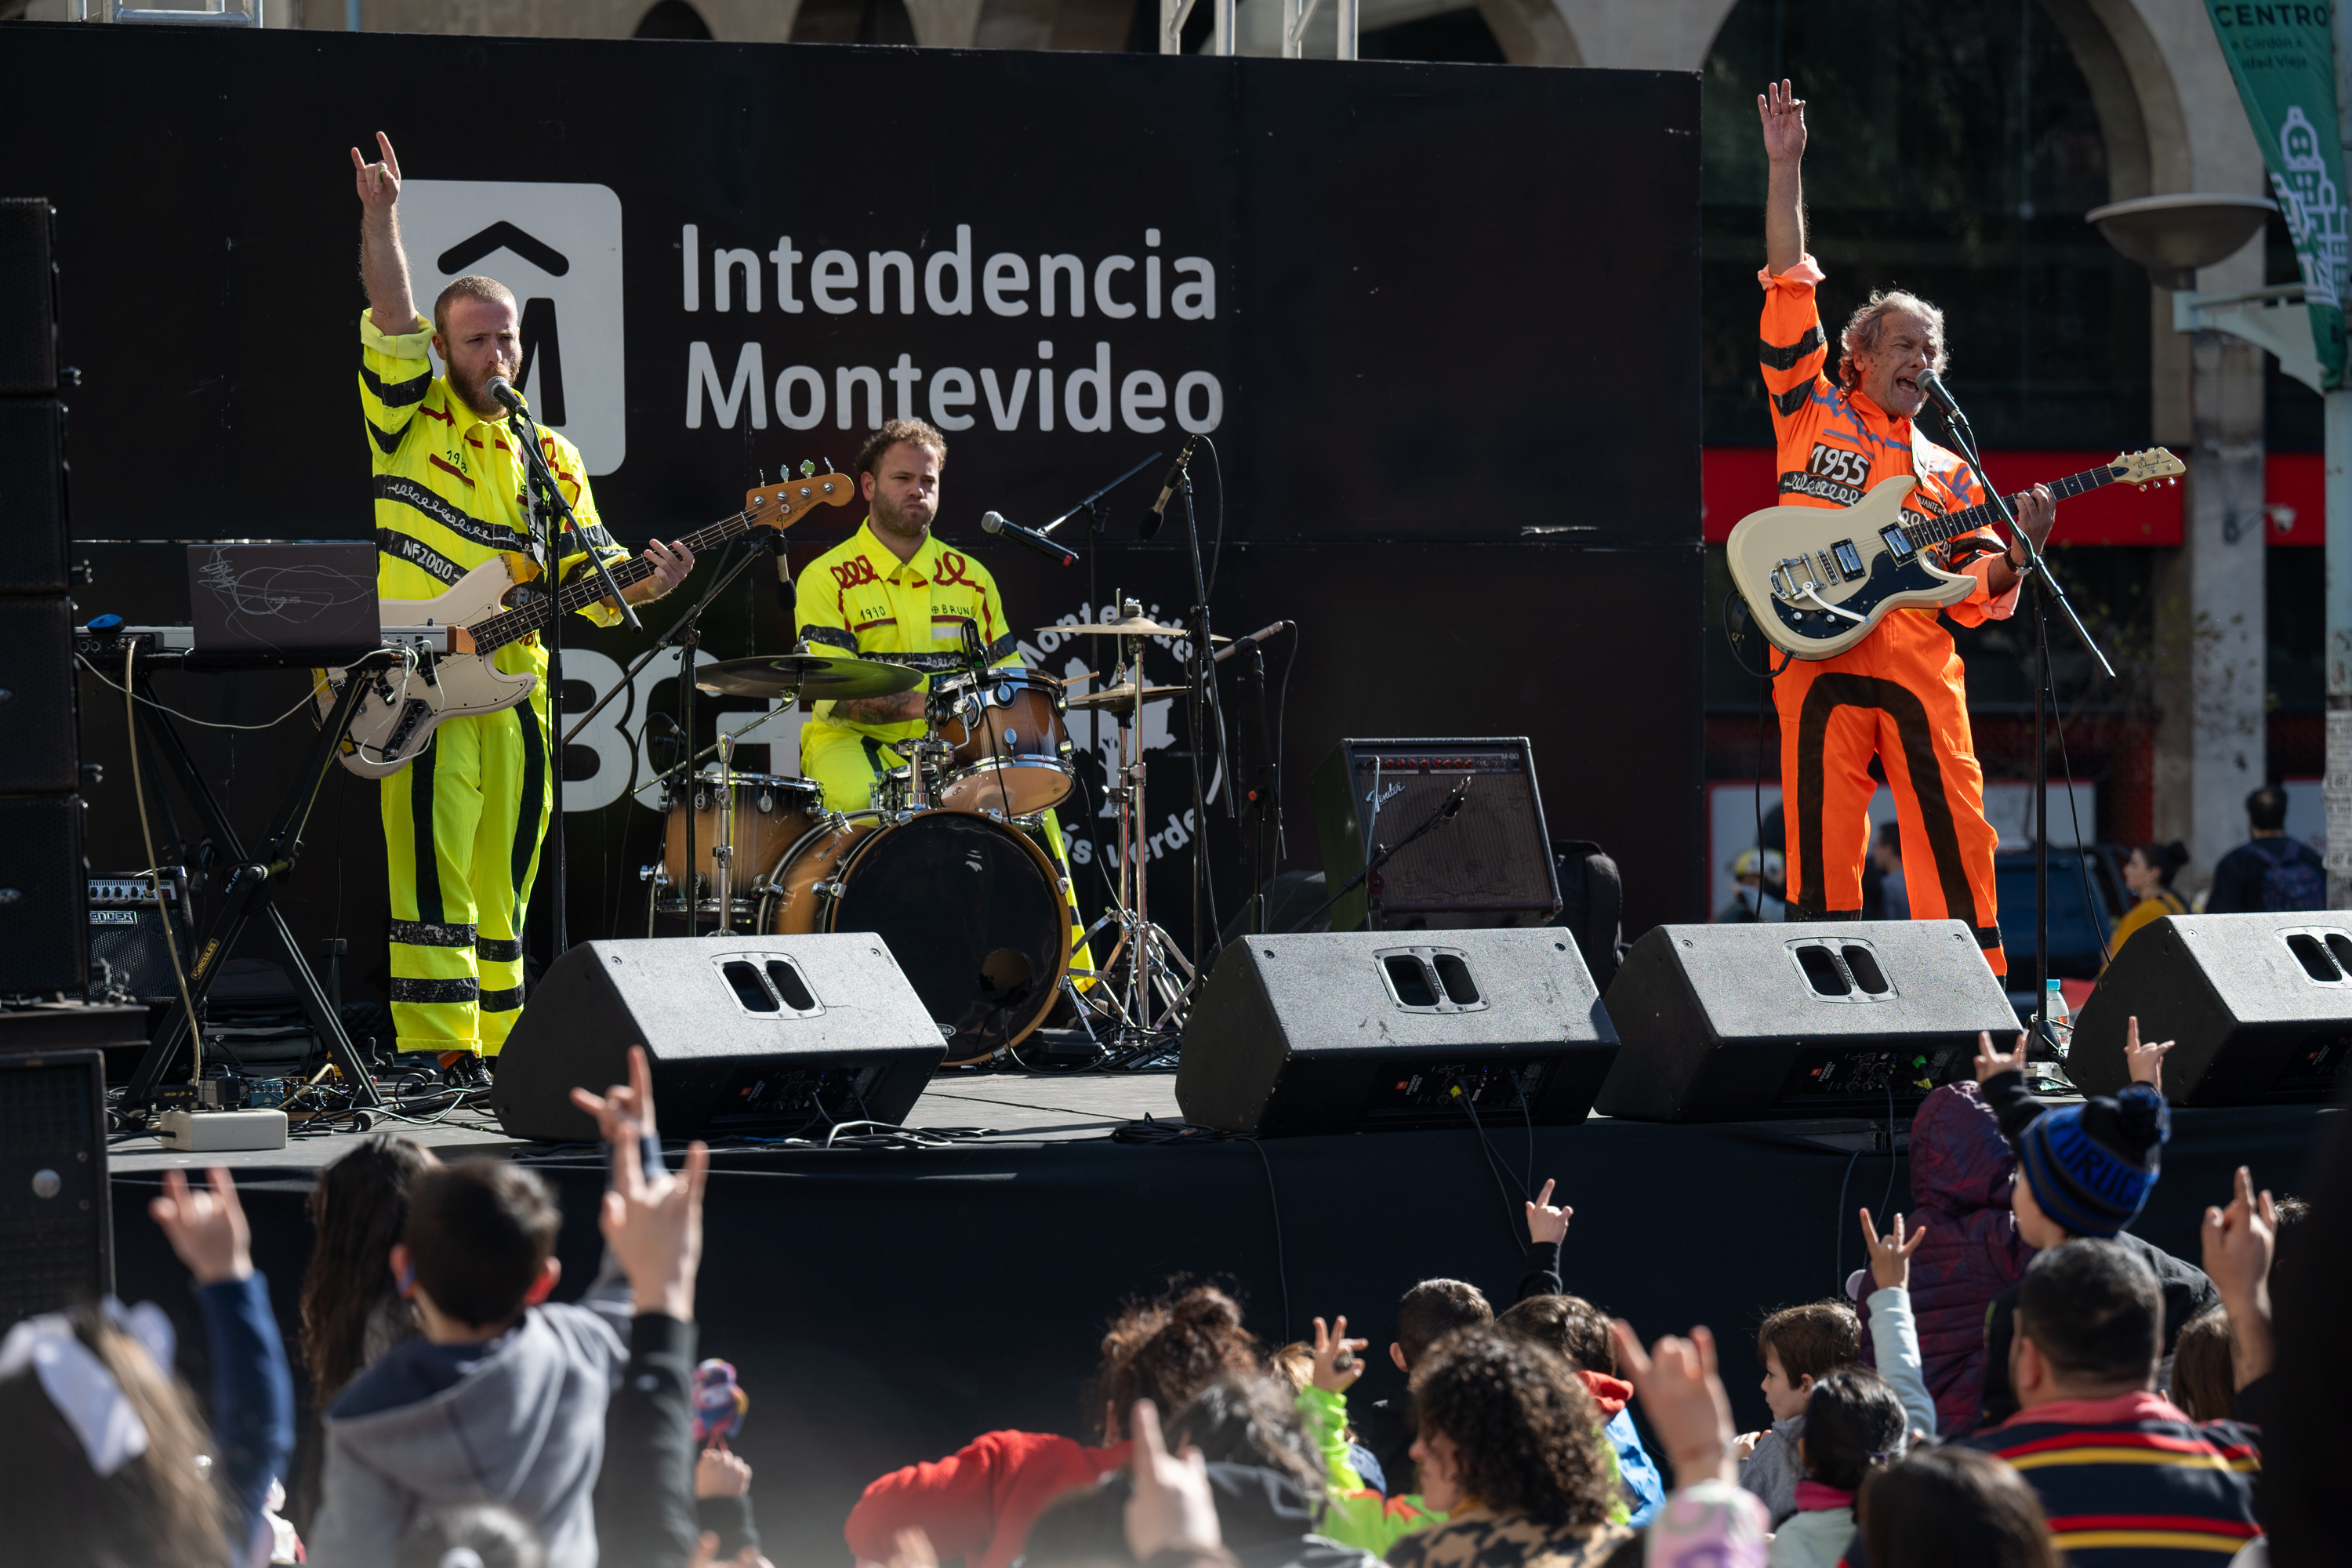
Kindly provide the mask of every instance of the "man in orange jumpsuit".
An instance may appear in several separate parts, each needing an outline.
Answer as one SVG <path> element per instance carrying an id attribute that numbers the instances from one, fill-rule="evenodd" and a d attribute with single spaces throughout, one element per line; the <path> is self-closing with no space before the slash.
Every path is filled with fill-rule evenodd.
<path id="1" fill-rule="evenodd" d="M 1994 973 L 2008 973 L 1996 915 L 1994 858 L 1998 836 L 1983 816 L 1982 773 L 1972 749 L 1962 662 L 1933 608 L 1895 609 L 1854 647 L 1824 661 L 1791 660 L 1772 687 L 1781 727 L 1788 898 L 1793 920 L 1859 919 L 1875 755 L 1895 797 L 1913 919 L 1958 919 L 1971 928 Z M 1801 181 L 1805 108 L 1784 80 L 1758 100 L 1769 169 L 1759 356 L 1776 431 L 1780 505 L 1849 506 L 1890 477 L 1916 477 L 1906 511 L 1939 515 L 1988 499 L 1961 458 L 1927 440 L 1912 423 L 1925 398 L 1917 378 L 1945 364 L 1942 312 L 1907 292 L 1875 292 L 1843 330 L 1837 379 L 1823 374 L 1828 352 L 1813 291 L 1823 274 L 1806 248 Z M 1983 540 L 1986 552 L 1958 567 L 1977 579 L 1970 595 L 1943 611 L 1964 626 L 2011 616 L 2017 602 L 2022 551 L 1984 530 L 1953 542 Z M 2039 548 L 2054 525 L 2055 499 L 2038 485 L 2014 507 L 2021 525 Z"/>

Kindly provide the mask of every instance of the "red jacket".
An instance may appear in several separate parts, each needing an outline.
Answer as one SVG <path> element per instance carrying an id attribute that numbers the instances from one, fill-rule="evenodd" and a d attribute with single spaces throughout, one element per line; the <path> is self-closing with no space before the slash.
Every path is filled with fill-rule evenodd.
<path id="1" fill-rule="evenodd" d="M 907 1467 L 872 1482 L 848 1517 L 844 1534 L 851 1550 L 862 1562 L 887 1563 L 897 1553 L 896 1536 L 901 1530 L 919 1526 L 928 1535 L 940 1560 L 963 1556 L 969 1568 L 1003 1568 L 1022 1554 L 1027 1529 L 1041 1511 L 1062 1493 L 1088 1484 L 1129 1463 L 1129 1443 L 1096 1448 L 1059 1436 L 1007 1430 L 987 1433 L 945 1459 Z"/>

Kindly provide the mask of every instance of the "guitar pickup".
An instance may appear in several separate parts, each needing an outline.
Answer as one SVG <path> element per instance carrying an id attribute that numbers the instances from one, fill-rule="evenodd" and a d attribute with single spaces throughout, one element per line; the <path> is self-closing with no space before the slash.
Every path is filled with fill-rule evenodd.
<path id="1" fill-rule="evenodd" d="M 1916 553 L 1914 545 L 1900 524 L 1891 524 L 1881 531 L 1881 541 L 1898 563 L 1906 563 Z"/>
<path id="2" fill-rule="evenodd" d="M 1832 546 L 1831 552 L 1839 570 L 1847 582 L 1861 581 L 1866 574 L 1859 551 L 1852 541 L 1839 541 Z"/>
<path id="3" fill-rule="evenodd" d="M 380 630 L 383 646 L 420 654 L 449 654 L 473 651 L 473 640 L 464 627 L 452 626 L 383 626 Z"/>

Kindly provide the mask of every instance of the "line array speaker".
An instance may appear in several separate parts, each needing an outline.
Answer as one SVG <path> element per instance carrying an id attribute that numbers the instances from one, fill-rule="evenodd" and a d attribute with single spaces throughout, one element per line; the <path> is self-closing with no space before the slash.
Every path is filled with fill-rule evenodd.
<path id="1" fill-rule="evenodd" d="M 1543 925 L 1558 917 L 1561 898 L 1528 742 L 1518 737 L 1475 739 L 1342 739 L 1313 775 L 1313 795 L 1327 885 L 1336 889 L 1360 872 L 1378 844 L 1396 844 L 1466 779 L 1470 789 L 1457 816 L 1389 859 L 1362 887 L 1333 907 L 1332 931 L 1370 930 L 1445 930 Z"/>
<path id="2" fill-rule="evenodd" d="M 91 1306 L 113 1289 L 111 1211 L 108 1201 L 103 1053 L 90 1050 L 0 1056 L 0 1331 L 24 1317 L 79 1303 Z"/>
<path id="3" fill-rule="evenodd" d="M 65 990 L 86 992 L 89 947 L 84 918 L 83 809 L 79 795 L 0 796 L 0 994 L 14 994 Z"/>
<path id="4" fill-rule="evenodd" d="M 569 1102 L 574 1086 L 595 1091 L 626 1080 L 626 1047 L 642 1044 L 650 1057 L 659 1126 L 664 1134 L 821 1131 L 838 1120 L 901 1123 L 945 1055 L 945 1039 L 878 936 L 846 933 L 596 941 L 570 949 L 546 972 L 499 1057 L 490 1101 L 508 1134 L 542 1142 L 593 1139 L 593 1122 Z"/>
<path id="5" fill-rule="evenodd" d="M 0 795 L 72 792 L 79 782 L 71 601 L 58 595 L 0 599 Z"/>
<path id="6" fill-rule="evenodd" d="M 2146 1039 L 2175 1039 L 2162 1067 L 2167 1098 L 2190 1107 L 2326 1101 L 2335 1096 L 2352 1052 L 2352 917 L 2339 911 L 2166 916 L 2133 935 L 2118 952 L 2078 1018 L 2065 1070 L 2086 1093 L 2112 1093 L 2128 1079 L 2122 1049 L 2127 1018 L 2137 1016 Z"/>
<path id="7" fill-rule="evenodd" d="M 63 406 L 55 397 L 0 398 L 0 537 L 8 541 L 8 549 L 0 554 L 0 594 L 64 595 L 69 590 Z"/>
<path id="8" fill-rule="evenodd" d="M 1188 1020 L 1175 1088 L 1186 1120 L 1232 1131 L 1264 1135 L 1466 1125 L 1469 1115 L 1553 1124 L 1583 1121 L 1619 1046 L 1580 952 L 1564 930 L 1454 931 L 1426 938 L 1387 932 L 1334 932 L 1250 937 L 1223 948 Z"/>
<path id="9" fill-rule="evenodd" d="M 1612 1117 L 1665 1121 L 1710 1121 L 1904 1111 L 1942 1083 L 1970 1077 L 1979 1031 L 2016 1033 L 2017 1016 L 1963 922 L 1956 920 L 1656 926 L 1633 945 L 1606 1000 L 1624 1045 L 1595 1105 Z"/>
<path id="10" fill-rule="evenodd" d="M 46 197 L 0 198 L 0 395 L 53 393 L 58 384 L 57 294 L 54 269 L 54 215 Z"/>

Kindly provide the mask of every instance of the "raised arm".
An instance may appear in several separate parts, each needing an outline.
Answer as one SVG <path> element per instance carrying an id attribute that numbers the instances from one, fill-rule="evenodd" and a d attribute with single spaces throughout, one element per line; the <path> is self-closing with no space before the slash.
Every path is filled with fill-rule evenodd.
<path id="1" fill-rule="evenodd" d="M 407 265 L 399 235 L 396 208 L 401 183 L 400 169 L 388 137 L 378 132 L 377 139 L 383 156 L 381 163 L 366 163 L 357 147 L 351 150 L 362 216 L 361 258 L 362 273 L 376 329 L 389 336 L 413 332 L 417 316 Z"/>
<path id="2" fill-rule="evenodd" d="M 1765 216 L 1768 267 L 1776 276 L 1794 267 L 1806 252 L 1801 187 L 1801 162 L 1807 137 L 1803 113 L 1806 103 L 1794 96 L 1791 83 L 1783 79 L 1757 99 L 1769 172 Z"/>

